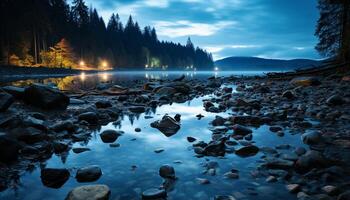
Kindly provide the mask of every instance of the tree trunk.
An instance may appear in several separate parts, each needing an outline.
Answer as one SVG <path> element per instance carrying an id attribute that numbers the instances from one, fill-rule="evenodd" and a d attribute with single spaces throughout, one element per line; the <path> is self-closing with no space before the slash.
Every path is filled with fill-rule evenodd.
<path id="1" fill-rule="evenodd" d="M 34 46 L 34 62 L 36 65 L 38 60 L 37 57 L 37 40 L 36 36 L 37 38 L 36 33 L 35 27 L 33 32 Z"/>

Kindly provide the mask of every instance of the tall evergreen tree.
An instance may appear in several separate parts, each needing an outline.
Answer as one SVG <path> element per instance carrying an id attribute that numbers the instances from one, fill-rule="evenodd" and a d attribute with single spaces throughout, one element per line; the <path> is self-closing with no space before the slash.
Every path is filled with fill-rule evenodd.
<path id="1" fill-rule="evenodd" d="M 316 30 L 315 35 L 319 37 L 319 42 L 315 48 L 320 52 L 321 55 L 329 57 L 337 57 L 341 61 L 350 61 L 350 1 L 346 0 L 319 0 L 318 5 L 320 12 L 320 16 Z"/>

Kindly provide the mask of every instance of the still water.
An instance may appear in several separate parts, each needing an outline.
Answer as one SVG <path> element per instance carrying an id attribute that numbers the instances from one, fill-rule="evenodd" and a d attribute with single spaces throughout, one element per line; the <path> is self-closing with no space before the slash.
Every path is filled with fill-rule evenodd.
<path id="1" fill-rule="evenodd" d="M 149 188 L 161 186 L 163 180 L 158 174 L 159 167 L 164 164 L 169 164 L 174 167 L 178 178 L 173 190 L 168 193 L 168 200 L 213 199 L 215 195 L 232 195 L 240 199 L 277 199 L 292 200 L 296 197 L 288 193 L 283 184 L 277 183 L 266 183 L 264 178 L 257 179 L 252 177 L 251 172 L 257 167 L 259 158 L 264 154 L 260 153 L 253 157 L 241 158 L 233 154 L 228 154 L 223 158 L 208 157 L 202 158 L 196 158 L 191 145 L 186 138 L 190 136 L 206 142 L 211 141 L 210 123 L 217 114 L 206 112 L 203 108 L 203 100 L 214 96 L 208 95 L 183 103 L 176 103 L 159 107 L 154 111 L 138 115 L 124 116 L 119 124 L 111 123 L 94 132 L 90 141 L 83 143 L 75 143 L 72 147 L 87 147 L 92 150 L 77 155 L 71 151 L 65 156 L 54 155 L 46 162 L 36 164 L 36 168 L 31 171 L 23 172 L 20 178 L 20 184 L 0 193 L 0 199 L 51 200 L 64 199 L 68 192 L 75 187 L 87 184 L 85 183 L 78 183 L 74 177 L 77 168 L 92 165 L 98 165 L 102 170 L 103 174 L 99 180 L 90 184 L 106 184 L 111 188 L 111 200 L 121 199 L 125 200 L 140 199 L 140 193 Z M 89 84 L 84 87 L 91 87 L 97 83 L 106 81 L 121 80 L 125 81 L 132 80 L 153 78 L 176 77 L 181 74 L 158 73 L 154 74 L 143 73 L 129 74 L 118 74 L 83 75 L 60 78 L 60 81 L 67 79 L 72 83 L 72 81 L 82 88 L 82 84 Z M 299 135 L 292 135 L 287 132 L 284 137 L 279 137 L 269 131 L 267 126 L 262 126 L 254 129 L 253 138 L 258 147 L 266 146 L 273 147 L 280 144 L 291 144 L 295 146 L 301 146 Z M 68 168 L 71 173 L 70 179 L 59 189 L 46 188 L 41 182 L 40 175 L 40 165 L 52 168 Z M 165 114 L 173 115 L 181 113 L 181 129 L 173 136 L 167 137 L 156 129 L 150 127 L 150 123 L 161 118 Z M 106 129 L 122 130 L 126 133 L 117 139 L 121 147 L 111 147 L 101 141 L 99 134 Z M 212 176 L 202 173 L 205 169 L 202 164 L 209 161 L 215 161 L 219 163 L 216 175 Z M 239 179 L 225 179 L 223 175 L 232 169 L 239 169 Z M 187 77 L 203 78 L 214 75 L 225 76 L 230 74 L 192 74 Z M 207 185 L 199 185 L 195 178 L 204 178 L 209 179 L 211 183 Z M 29 81 L 36 82 L 52 82 L 59 83 L 58 79 L 43 80 L 38 79 Z M 206 116 L 199 121 L 196 117 L 197 113 Z M 62 89 L 73 89 L 65 85 L 57 85 Z M 165 149 L 160 154 L 153 151 L 160 148 Z M 135 132 L 134 128 L 141 128 L 142 132 Z M 230 114 L 229 112 L 219 114 L 224 117 Z M 259 195 L 248 195 L 254 190 Z M 24 80 L 21 84 L 25 84 Z"/>

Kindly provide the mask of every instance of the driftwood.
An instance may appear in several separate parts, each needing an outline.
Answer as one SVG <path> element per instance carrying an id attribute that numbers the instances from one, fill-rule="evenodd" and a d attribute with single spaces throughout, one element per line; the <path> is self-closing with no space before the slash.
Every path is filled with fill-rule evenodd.
<path id="1" fill-rule="evenodd" d="M 277 79 L 287 79 L 292 78 L 296 76 L 324 76 L 328 75 L 333 74 L 336 72 L 340 72 L 349 71 L 350 67 L 350 63 L 344 63 L 338 64 L 334 63 L 330 62 L 332 63 L 326 63 L 320 66 L 316 67 L 288 72 L 275 73 L 268 73 L 266 74 L 268 78 Z"/>

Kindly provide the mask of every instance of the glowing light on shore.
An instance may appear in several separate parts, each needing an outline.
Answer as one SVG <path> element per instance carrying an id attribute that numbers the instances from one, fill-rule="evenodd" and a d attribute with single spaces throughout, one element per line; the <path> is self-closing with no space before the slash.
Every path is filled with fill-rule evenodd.
<path id="1" fill-rule="evenodd" d="M 108 68 L 108 62 L 106 61 L 102 61 L 101 65 L 104 69 Z"/>
<path id="2" fill-rule="evenodd" d="M 219 71 L 219 68 L 217 67 L 214 68 L 215 71 Z"/>
<path id="3" fill-rule="evenodd" d="M 79 63 L 80 67 L 85 67 L 85 63 L 82 59 Z"/>

